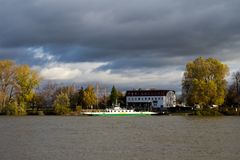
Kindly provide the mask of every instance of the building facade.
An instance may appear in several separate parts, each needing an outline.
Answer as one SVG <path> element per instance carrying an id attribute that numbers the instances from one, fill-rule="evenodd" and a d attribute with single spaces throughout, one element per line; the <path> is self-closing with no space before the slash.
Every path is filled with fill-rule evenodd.
<path id="1" fill-rule="evenodd" d="M 127 107 L 131 108 L 130 107 L 140 110 L 160 109 L 162 109 L 171 107 L 175 107 L 176 105 L 176 98 L 175 91 L 171 90 L 132 90 L 126 92 L 126 103 Z"/>

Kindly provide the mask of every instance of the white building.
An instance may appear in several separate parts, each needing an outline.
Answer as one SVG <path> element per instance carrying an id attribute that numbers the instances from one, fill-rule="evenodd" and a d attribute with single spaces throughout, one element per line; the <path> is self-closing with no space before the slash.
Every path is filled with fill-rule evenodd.
<path id="1" fill-rule="evenodd" d="M 141 110 L 145 110 L 151 108 L 159 109 L 171 107 L 175 107 L 176 105 L 176 98 L 175 91 L 171 90 L 132 90 L 126 92 L 126 104 L 128 107 L 132 107 Z"/>

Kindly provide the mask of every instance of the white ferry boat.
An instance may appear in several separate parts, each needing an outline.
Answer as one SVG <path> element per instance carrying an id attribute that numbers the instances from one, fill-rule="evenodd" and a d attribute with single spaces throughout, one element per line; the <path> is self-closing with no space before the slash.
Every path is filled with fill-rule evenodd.
<path id="1" fill-rule="evenodd" d="M 144 112 L 139 111 L 135 111 L 132 109 L 126 109 L 119 107 L 114 107 L 113 109 L 111 108 L 106 109 L 105 111 L 95 112 L 83 112 L 83 115 L 94 116 L 142 116 L 151 115 L 155 115 L 159 114 L 157 112 L 143 111 Z"/>

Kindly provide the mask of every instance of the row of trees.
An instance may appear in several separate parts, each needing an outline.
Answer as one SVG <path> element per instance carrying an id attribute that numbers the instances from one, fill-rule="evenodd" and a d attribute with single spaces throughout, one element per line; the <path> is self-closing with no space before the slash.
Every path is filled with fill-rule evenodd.
<path id="1" fill-rule="evenodd" d="M 37 90 L 32 98 L 30 108 L 33 110 L 54 110 L 56 114 L 65 114 L 71 111 L 71 110 L 75 110 L 78 105 L 78 108 L 83 108 L 87 109 L 92 108 L 95 106 L 96 102 L 96 95 L 94 89 L 92 85 L 88 85 L 84 90 L 82 86 L 79 90 L 78 88 L 73 85 L 64 86 L 56 84 L 50 82 L 47 84 L 42 88 Z"/>
<path id="2" fill-rule="evenodd" d="M 96 95 L 97 92 L 92 85 L 88 85 L 85 89 L 82 86 L 79 90 L 75 85 L 63 86 L 58 86 L 58 84 L 56 84 L 48 83 L 42 90 L 35 94 L 38 98 L 32 100 L 33 104 L 34 104 L 32 108 L 33 110 L 35 106 L 37 111 L 38 110 L 45 109 L 50 109 L 54 108 L 56 114 L 65 114 L 72 110 L 76 110 L 78 111 L 82 109 L 105 109 L 107 105 L 108 106 L 112 106 L 116 105 L 116 102 L 121 103 L 119 104 L 124 105 L 125 101 L 125 98 L 122 93 L 115 88 L 115 86 L 112 87 L 112 90 L 110 95 L 105 94 L 102 96 Z"/>
<path id="3" fill-rule="evenodd" d="M 107 105 L 110 106 L 115 105 L 116 102 L 123 104 L 125 102 L 124 97 L 121 92 L 120 92 L 113 86 L 112 90 L 110 95 L 104 94 L 104 96 L 96 96 L 96 90 L 92 85 L 88 85 L 86 88 L 80 87 L 80 88 L 73 85 L 62 85 L 54 83 L 48 82 L 47 84 L 39 86 L 42 79 L 37 72 L 33 70 L 27 65 L 18 65 L 14 62 L 9 60 L 0 61 L 0 114 L 17 115 L 22 115 L 26 114 L 26 111 L 54 111 L 53 114 L 66 114 L 72 110 L 89 109 L 97 109 L 106 107 Z"/>
<path id="4" fill-rule="evenodd" d="M 110 96 L 105 95 L 100 97 L 96 95 L 96 91 L 92 85 L 88 85 L 84 90 L 83 86 L 79 88 L 73 85 L 64 86 L 50 82 L 40 88 L 38 87 L 41 81 L 41 78 L 36 71 L 32 70 L 28 65 L 18 65 L 14 62 L 9 60 L 0 61 L 0 114 L 10 114 L 19 115 L 26 114 L 26 110 L 54 110 L 56 114 L 63 114 L 67 113 L 71 110 L 80 109 L 89 109 L 96 108 L 94 109 L 104 108 L 107 106 L 114 106 L 118 104 L 124 105 L 125 101 L 124 95 L 113 86 Z M 198 104 L 203 107 L 215 105 L 222 105 L 224 104 L 230 106 L 240 104 L 240 72 L 233 73 L 233 83 L 229 87 L 226 78 L 229 74 L 229 69 L 227 65 L 214 58 L 205 59 L 200 57 L 188 63 L 187 64 L 182 83 L 182 94 L 187 105 L 194 105 Z"/>
<path id="5" fill-rule="evenodd" d="M 65 114 L 76 110 L 78 111 L 82 109 L 102 109 L 107 107 L 105 106 L 110 106 L 114 105 L 117 101 L 122 104 L 124 103 L 124 96 L 113 86 L 112 90 L 110 95 L 105 94 L 101 96 L 96 95 L 97 92 L 93 85 L 88 85 L 85 89 L 81 86 L 80 88 L 75 85 L 72 85 L 64 86 L 54 83 L 49 82 L 49 83 L 44 86 L 44 87 L 40 89 L 35 93 L 31 102 L 30 108 L 33 110 L 50 110 L 50 112 L 53 108 L 56 114 Z"/>
<path id="6" fill-rule="evenodd" d="M 182 93 L 184 101 L 189 105 L 193 106 L 197 104 L 204 107 L 215 105 L 222 105 L 224 104 L 229 106 L 236 105 L 240 104 L 240 93 L 239 89 L 240 77 L 240 72 L 234 73 L 232 77 L 233 77 L 233 84 L 231 84 L 229 88 L 226 78 L 229 74 L 229 69 L 227 65 L 214 58 L 209 58 L 205 59 L 200 57 L 188 63 L 187 63 L 183 78 L 182 85 Z"/>

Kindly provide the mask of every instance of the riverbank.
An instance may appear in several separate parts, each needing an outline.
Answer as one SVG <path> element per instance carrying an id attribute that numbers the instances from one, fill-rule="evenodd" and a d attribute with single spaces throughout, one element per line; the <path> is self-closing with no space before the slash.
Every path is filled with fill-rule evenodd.
<path id="1" fill-rule="evenodd" d="M 240 116 L 240 107 L 236 108 L 237 107 L 221 107 L 217 109 L 216 108 L 210 109 L 194 109 L 196 110 L 190 109 L 186 110 L 186 108 L 182 107 L 181 109 L 180 107 L 173 110 L 174 109 L 170 109 L 166 114 L 163 115 L 180 116 Z M 28 109 L 24 115 L 37 116 L 38 116 L 59 115 L 55 113 L 54 109 L 36 110 Z M 102 109 L 83 109 L 79 110 L 71 111 L 65 114 L 61 114 L 63 115 L 68 116 L 84 116 L 83 112 L 100 112 L 105 111 Z M 160 114 L 158 115 L 162 115 L 164 114 Z"/>

